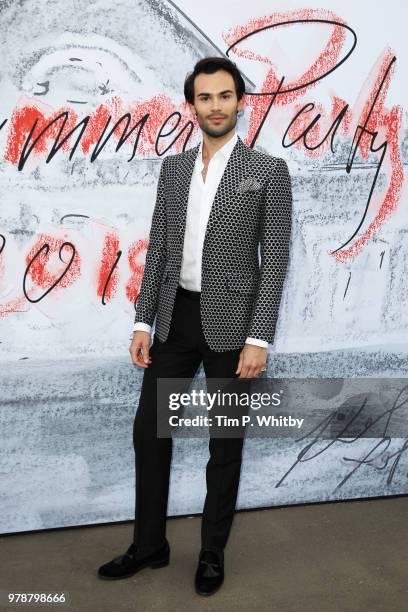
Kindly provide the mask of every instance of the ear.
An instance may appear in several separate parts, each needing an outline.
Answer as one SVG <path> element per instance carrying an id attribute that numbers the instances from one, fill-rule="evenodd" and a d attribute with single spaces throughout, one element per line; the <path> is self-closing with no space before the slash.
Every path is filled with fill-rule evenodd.
<path id="1" fill-rule="evenodd" d="M 240 101 L 237 104 L 237 110 L 238 112 L 242 110 L 244 108 L 245 104 L 245 94 L 244 94 Z"/>
<path id="2" fill-rule="evenodd" d="M 196 116 L 196 113 L 194 105 L 190 103 L 188 103 L 188 106 L 190 110 L 191 115 L 194 117 Z"/>

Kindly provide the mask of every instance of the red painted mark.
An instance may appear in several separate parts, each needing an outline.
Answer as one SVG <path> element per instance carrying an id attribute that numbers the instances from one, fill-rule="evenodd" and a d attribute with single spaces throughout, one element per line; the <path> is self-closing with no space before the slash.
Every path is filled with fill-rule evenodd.
<path id="1" fill-rule="evenodd" d="M 20 108 L 15 109 L 10 119 L 10 126 L 6 141 L 4 159 L 17 166 L 24 144 L 36 121 L 36 125 L 32 135 L 32 140 L 34 140 L 48 124 L 60 114 L 65 111 L 68 113 L 68 118 L 65 124 L 65 129 L 59 138 L 60 142 L 68 132 L 74 128 L 77 123 L 78 119 L 74 110 L 70 108 L 61 108 L 56 111 L 51 113 L 46 117 L 37 106 L 37 101 L 33 100 L 33 104 L 24 106 Z M 32 153 L 38 156 L 49 153 L 49 141 L 55 142 L 63 120 L 62 118 L 50 126 L 41 138 L 36 142 Z M 70 139 L 63 143 L 61 149 L 66 152 L 69 152 L 71 148 Z M 74 137 L 79 135 L 75 132 Z"/>
<path id="2" fill-rule="evenodd" d="M 117 233 L 111 233 L 105 236 L 105 237 L 98 277 L 97 282 L 97 294 L 100 298 L 104 295 L 105 302 L 108 302 L 116 294 L 119 280 L 119 274 L 117 266 L 111 274 L 112 269 L 116 262 L 119 249 L 119 238 Z M 106 286 L 106 284 L 109 278 L 109 282 Z"/>
<path id="3" fill-rule="evenodd" d="M 388 186 L 385 193 L 380 193 L 373 197 L 370 206 L 377 211 L 373 219 L 360 237 L 353 242 L 348 248 L 338 251 L 333 255 L 340 261 L 345 261 L 355 257 L 381 227 L 391 213 L 395 211 L 400 198 L 404 179 L 404 171 L 400 153 L 399 139 L 402 126 L 403 110 L 400 106 L 394 106 L 390 109 L 385 108 L 385 99 L 395 66 L 395 62 L 388 74 L 373 111 L 370 116 L 366 128 L 372 132 L 379 131 L 373 143 L 374 149 L 385 141 L 389 144 L 382 170 L 388 175 Z M 393 56 L 391 50 L 386 50 L 379 59 L 369 77 L 363 86 L 355 107 L 358 107 L 360 100 L 366 98 L 359 118 L 354 122 L 356 126 L 363 125 L 367 117 L 380 83 Z M 359 150 L 364 160 L 368 158 L 371 139 L 370 134 L 364 134 L 360 142 Z M 348 132 L 352 131 L 349 125 Z"/>
<path id="4" fill-rule="evenodd" d="M 27 266 L 32 262 L 29 268 L 28 274 L 36 285 L 46 289 L 53 285 L 61 275 L 66 267 L 72 256 L 72 251 L 71 247 L 67 246 L 63 249 L 61 255 L 63 262 L 59 259 L 59 251 L 65 240 L 41 233 L 35 243 L 30 250 L 25 259 Z M 80 257 L 77 251 L 70 267 L 59 283 L 55 286 L 54 291 L 67 287 L 73 284 L 80 274 Z M 45 244 L 49 244 L 49 251 L 42 250 L 40 254 L 36 257 L 40 250 Z"/>
<path id="5" fill-rule="evenodd" d="M 0 304 L 0 317 L 4 318 L 9 315 L 18 312 L 24 312 L 28 311 L 30 307 L 28 302 L 25 297 L 26 296 L 22 296 L 9 301 L 4 304 Z"/>
<path id="6" fill-rule="evenodd" d="M 130 106 L 125 107 L 120 98 L 115 97 L 98 107 L 89 117 L 89 121 L 80 141 L 80 145 L 84 154 L 88 153 L 93 145 L 101 146 L 115 124 L 125 113 L 129 113 L 131 118 L 126 134 L 136 127 L 126 140 L 126 150 L 130 150 L 129 143 L 134 146 L 137 140 L 137 152 L 139 156 L 157 156 L 154 144 L 158 134 L 167 117 L 176 111 L 181 114 L 180 127 L 175 129 L 174 133 L 163 139 L 162 148 L 166 149 L 176 137 L 184 125 L 183 117 L 186 113 L 186 102 L 177 106 L 167 95 L 160 95 L 146 101 L 136 101 Z M 33 99 L 32 104 L 14 110 L 10 120 L 10 128 L 7 136 L 4 159 L 17 166 L 23 147 L 36 120 L 37 124 L 28 143 L 28 147 L 38 137 L 43 129 L 62 112 L 66 111 L 70 114 L 57 142 L 61 142 L 80 121 L 74 109 L 61 109 L 45 115 L 36 105 L 37 101 Z M 39 157 L 48 153 L 51 145 L 55 142 L 64 121 L 63 116 L 48 128 L 35 144 L 30 154 Z M 80 127 L 63 143 L 61 150 L 69 153 L 80 134 Z M 124 119 L 114 130 L 110 139 L 118 144 L 125 129 L 126 123 Z M 171 132 L 171 128 L 177 126 L 177 117 L 172 117 L 163 133 Z M 177 139 L 172 148 L 177 152 L 181 152 L 183 145 L 183 139 Z M 144 115 L 149 115 L 145 124 L 138 124 Z M 194 124 L 194 130 L 198 129 L 198 125 Z M 140 138 L 136 138 L 140 130 Z"/>
<path id="7" fill-rule="evenodd" d="M 252 19 L 244 25 L 231 28 L 223 37 L 227 44 L 231 45 L 237 40 L 254 32 L 253 38 L 248 38 L 232 49 L 237 56 L 264 63 L 271 66 L 263 83 L 259 93 L 265 93 L 279 90 L 279 84 L 283 75 L 277 72 L 272 58 L 258 54 L 248 49 L 244 49 L 241 45 L 251 45 L 252 40 L 256 40 L 256 32 L 262 28 L 275 25 L 287 21 L 292 22 L 317 19 L 335 21 L 345 25 L 345 21 L 330 11 L 322 9 L 301 9 L 282 13 L 275 13 L 256 19 Z M 303 88 L 277 96 L 274 105 L 279 106 L 286 106 L 305 94 L 308 89 L 316 86 L 319 81 L 308 85 L 307 84 L 334 68 L 336 65 L 345 40 L 344 28 L 339 25 L 326 25 L 327 28 L 331 28 L 331 33 L 325 47 L 310 67 L 298 78 L 293 82 L 284 82 L 283 86 L 284 90 L 305 85 Z M 247 143 L 252 141 L 271 101 L 271 96 L 252 96 L 251 103 L 252 107 Z M 291 27 L 291 22 L 287 25 L 281 27 Z M 271 29 L 271 36 L 275 32 Z"/>
<path id="8" fill-rule="evenodd" d="M 330 117 L 331 121 L 334 121 L 341 111 L 346 105 L 346 101 L 342 99 L 335 95 L 332 95 L 332 102 L 331 115 Z M 338 131 L 341 131 L 346 134 L 350 132 L 351 128 L 351 124 L 352 114 L 349 107 L 343 118 Z"/>
<path id="9" fill-rule="evenodd" d="M 144 270 L 144 262 L 140 264 L 137 260 L 141 254 L 146 252 L 148 247 L 148 240 L 143 239 L 135 242 L 129 247 L 128 258 L 129 264 L 131 271 L 131 275 L 125 287 L 126 295 L 129 301 L 135 304 L 137 300 Z"/>
<path id="10" fill-rule="evenodd" d="M 303 146 L 303 139 L 298 140 L 294 146 L 303 150 L 305 154 L 312 158 L 317 158 L 323 156 L 330 148 L 330 139 L 328 138 L 321 144 L 320 144 L 329 128 L 331 123 L 330 117 L 326 117 L 326 120 L 319 119 L 307 133 L 304 140 L 307 146 L 317 148 L 308 149 Z M 293 141 L 302 134 L 307 129 L 311 122 L 313 117 L 318 114 L 324 117 L 324 108 L 322 104 L 315 102 L 313 110 L 306 111 L 299 115 L 298 119 L 292 125 L 289 131 L 288 135 L 291 141 Z M 295 110 L 297 114 L 304 105 L 304 104 L 295 104 Z"/>
<path id="11" fill-rule="evenodd" d="M 302 111 L 305 106 L 304 102 L 295 105 L 295 114 L 300 113 L 297 119 L 292 123 L 288 132 L 289 140 L 308 157 L 315 159 L 319 158 L 330 152 L 331 138 L 333 131 L 333 127 L 341 112 L 347 103 L 333 95 L 331 102 L 332 104 L 330 114 L 325 114 L 325 108 L 321 103 L 313 102 L 307 104 L 313 104 L 313 108 L 308 108 Z M 342 131 L 344 133 L 349 130 L 351 119 L 351 111 L 348 107 L 346 111 L 343 115 L 336 132 Z M 317 119 L 312 128 L 308 129 L 315 119 Z M 312 147 L 311 149 L 305 148 L 305 142 L 308 147 Z M 303 138 L 304 131 L 307 131 Z"/>

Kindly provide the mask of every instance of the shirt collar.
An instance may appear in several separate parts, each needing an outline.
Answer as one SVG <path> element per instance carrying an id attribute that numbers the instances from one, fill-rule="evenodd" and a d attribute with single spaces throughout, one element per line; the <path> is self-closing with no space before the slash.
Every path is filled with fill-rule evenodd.
<path id="1" fill-rule="evenodd" d="M 227 161 L 231 154 L 233 149 L 237 143 L 238 137 L 236 132 L 234 132 L 234 135 L 215 153 L 213 157 L 218 156 L 223 156 Z M 201 141 L 199 147 L 197 158 L 197 162 L 201 169 L 204 165 L 202 161 L 202 155 L 203 141 Z"/>

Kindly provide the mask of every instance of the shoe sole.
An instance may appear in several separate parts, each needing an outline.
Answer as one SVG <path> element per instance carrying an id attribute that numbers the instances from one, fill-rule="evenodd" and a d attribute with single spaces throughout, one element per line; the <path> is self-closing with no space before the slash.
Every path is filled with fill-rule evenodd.
<path id="1" fill-rule="evenodd" d="M 145 568 L 158 569 L 169 565 L 169 558 L 165 559 L 166 560 L 159 561 L 152 563 L 147 563 L 142 565 L 136 570 L 130 573 L 119 576 L 105 576 L 98 573 L 98 577 L 104 580 L 115 580 L 124 579 L 130 577 L 134 575 Z"/>
<path id="2" fill-rule="evenodd" d="M 203 592 L 198 589 L 195 586 L 195 591 L 198 595 L 205 596 L 210 596 L 216 593 L 221 587 L 223 583 L 223 581 L 215 590 L 208 592 Z"/>

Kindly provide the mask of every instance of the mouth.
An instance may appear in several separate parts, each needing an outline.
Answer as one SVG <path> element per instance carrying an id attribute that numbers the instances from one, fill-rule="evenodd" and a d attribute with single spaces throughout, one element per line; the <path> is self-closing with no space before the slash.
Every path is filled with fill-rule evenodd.
<path id="1" fill-rule="evenodd" d="M 224 117 L 217 116 L 215 117 L 210 117 L 210 120 L 215 122 L 219 122 L 223 120 L 224 119 L 226 118 Z"/>

